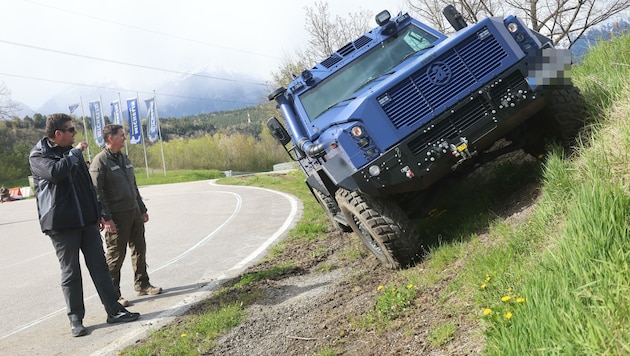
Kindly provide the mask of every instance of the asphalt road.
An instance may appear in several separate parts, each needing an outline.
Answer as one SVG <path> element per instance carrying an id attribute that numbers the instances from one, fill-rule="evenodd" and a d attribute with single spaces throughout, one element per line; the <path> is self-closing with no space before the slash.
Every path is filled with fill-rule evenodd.
<path id="1" fill-rule="evenodd" d="M 237 275 L 264 255 L 269 246 L 285 235 L 298 219 L 302 209 L 300 201 L 291 195 L 261 188 L 216 185 L 208 181 L 195 182 L 142 187 L 140 191 L 149 210 L 150 219 L 146 226 L 148 269 L 152 284 L 164 288 L 162 295 L 137 297 L 133 291 L 133 276 L 129 254 L 122 269 L 121 293 L 133 304 L 127 309 L 141 313 L 140 319 L 131 323 L 110 325 L 105 322 L 106 314 L 83 263 L 83 271 L 86 312 L 84 323 L 90 334 L 76 339 L 71 336 L 60 284 L 60 270 L 50 239 L 41 233 L 37 219 L 35 198 L 0 204 L 0 273 L 2 280 L 0 291 L 0 355 L 116 355 L 117 350 L 143 337 L 149 331 L 163 325 L 182 313 L 192 304 L 206 297 L 224 281 Z"/>

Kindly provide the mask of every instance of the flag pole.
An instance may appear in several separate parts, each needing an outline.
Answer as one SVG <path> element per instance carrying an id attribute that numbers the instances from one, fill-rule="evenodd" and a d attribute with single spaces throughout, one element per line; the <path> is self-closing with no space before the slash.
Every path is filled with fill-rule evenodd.
<path id="1" fill-rule="evenodd" d="M 145 140 L 144 134 L 142 128 L 141 119 L 140 122 L 140 127 L 139 127 L 141 135 L 141 138 L 143 146 L 145 163 L 145 166 L 147 178 L 149 178 L 149 173 L 147 157 L 146 149 Z M 138 104 L 139 102 L 139 95 L 137 91 L 137 94 L 136 98 Z M 138 117 L 139 115 L 139 109 L 138 111 Z"/>
<path id="2" fill-rule="evenodd" d="M 163 165 L 163 172 L 165 177 L 166 175 L 166 170 L 164 154 L 163 146 L 163 142 L 161 134 L 161 130 L 159 122 L 159 118 L 157 106 L 156 96 L 155 89 L 154 92 L 154 107 L 158 131 L 158 135 L 160 142 L 161 153 Z"/>
<path id="3" fill-rule="evenodd" d="M 80 96 L 80 101 L 82 113 L 82 119 L 84 128 L 84 132 L 86 141 L 86 143 L 88 143 L 87 147 L 88 161 L 91 161 L 91 156 L 88 138 L 87 126 L 86 126 L 84 110 L 82 99 L 82 96 Z"/>
<path id="4" fill-rule="evenodd" d="M 120 112 L 120 114 L 122 122 L 123 130 L 125 132 L 129 132 L 124 130 L 126 130 L 125 127 L 124 117 L 122 116 L 122 112 Z M 119 106 L 119 111 L 121 111 L 120 107 L 122 104 L 121 95 L 120 97 L 120 92 L 118 92 Z M 127 140 L 125 140 L 125 153 L 128 157 L 128 151 Z"/>
<path id="5" fill-rule="evenodd" d="M 103 129 L 105 124 L 104 120 L 104 107 L 102 101 L 102 96 L 100 93 L 99 95 L 100 108 L 101 130 L 101 137 L 102 135 Z M 105 147 L 105 143 L 103 140 L 103 146 L 101 146 L 101 149 Z M 111 120 L 114 118 L 110 118 L 110 122 L 111 124 Z"/>

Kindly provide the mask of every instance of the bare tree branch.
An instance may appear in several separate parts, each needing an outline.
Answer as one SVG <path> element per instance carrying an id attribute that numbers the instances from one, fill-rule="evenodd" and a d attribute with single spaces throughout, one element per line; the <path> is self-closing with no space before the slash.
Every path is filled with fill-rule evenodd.
<path id="1" fill-rule="evenodd" d="M 272 73 L 273 82 L 270 84 L 274 87 L 286 86 L 293 80 L 292 75 L 300 75 L 303 70 L 311 67 L 316 63 L 326 58 L 342 47 L 370 29 L 374 14 L 364 11 L 360 11 L 356 13 L 350 13 L 344 17 L 337 16 L 332 20 L 327 2 L 316 1 L 313 7 L 305 7 L 306 13 L 305 29 L 310 35 L 305 49 L 298 50 L 295 55 L 297 60 L 285 59 L 278 72 Z"/>
<path id="2" fill-rule="evenodd" d="M 17 103 L 11 100 L 11 92 L 6 86 L 3 82 L 0 85 L 0 119 L 5 120 L 10 118 L 14 115 L 18 105 Z"/>
<path id="3" fill-rule="evenodd" d="M 459 10 L 466 21 L 475 22 L 486 16 L 503 16 L 511 14 L 520 17 L 534 30 L 546 35 L 557 45 L 564 44 L 570 48 L 577 39 L 589 29 L 613 17 L 630 8 L 630 0 L 505 0 L 501 1 L 485 0 L 409 0 L 410 7 L 424 19 L 437 29 L 444 32 L 445 26 L 441 11 L 444 6 L 452 4 Z"/>

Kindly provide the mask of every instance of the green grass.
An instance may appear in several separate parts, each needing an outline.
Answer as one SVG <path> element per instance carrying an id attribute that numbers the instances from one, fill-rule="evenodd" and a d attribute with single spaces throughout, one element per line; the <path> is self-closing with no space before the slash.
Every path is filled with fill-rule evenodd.
<path id="1" fill-rule="evenodd" d="M 605 113 L 597 118 L 593 133 L 584 138 L 581 155 L 573 160 L 565 160 L 557 153 L 548 159 L 544 172 L 543 196 L 530 220 L 507 234 L 496 231 L 504 242 L 470 260 L 473 268 L 464 274 L 482 276 L 484 269 L 491 278 L 484 288 L 473 287 L 479 310 L 492 309 L 491 313 L 485 316 L 487 354 L 537 354 L 614 355 L 630 353 L 630 235 L 628 228 L 630 213 L 630 198 L 628 194 L 628 158 L 624 148 L 630 138 L 630 92 L 627 80 L 630 76 L 628 53 L 630 36 L 604 45 L 602 51 L 594 51 L 584 64 L 590 69 L 586 77 L 577 77 L 576 82 L 585 84 L 593 115 Z M 500 300 L 509 296 L 509 301 Z M 586 84 L 584 78 L 592 83 Z"/>
<path id="2" fill-rule="evenodd" d="M 220 178 L 224 177 L 224 173 L 217 170 L 167 170 L 165 176 L 163 170 L 149 170 L 149 175 L 147 178 L 146 169 L 142 168 L 135 168 L 135 175 L 138 186 L 164 184 L 185 182 Z"/>
<path id="3" fill-rule="evenodd" d="M 165 176 L 163 170 L 150 170 L 148 178 L 144 168 L 135 168 L 134 172 L 138 186 L 164 184 L 186 182 L 211 179 L 216 179 L 224 177 L 224 173 L 217 170 L 167 170 Z M 21 178 L 23 179 L 9 180 L 3 183 L 8 187 L 22 187 L 29 186 L 28 178 Z"/>
<path id="4" fill-rule="evenodd" d="M 385 332 L 407 322 L 401 337 L 413 337 L 413 326 L 425 306 L 417 305 L 424 291 L 440 286 L 438 298 L 432 300 L 431 307 L 451 316 L 428 321 L 428 343 L 441 346 L 459 342 L 462 327 L 475 329 L 468 336 L 477 335 L 486 355 L 630 355 L 630 169 L 627 149 L 630 143 L 630 37 L 626 36 L 600 45 L 573 72 L 574 81 L 588 101 L 592 127 L 582 138 L 578 156 L 567 158 L 560 149 L 552 151 L 543 163 L 524 162 L 495 165 L 484 180 L 468 180 L 454 186 L 445 197 L 435 204 L 426 219 L 417 223 L 428 243 L 426 258 L 420 265 L 392 274 L 373 295 L 373 305 L 365 317 L 348 317 L 349 322 L 360 330 Z M 262 176 L 222 179 L 223 183 L 254 185 L 281 190 L 295 195 L 304 202 L 304 216 L 289 237 L 276 246 L 266 261 L 281 258 L 283 249 L 299 248 L 306 243 L 326 239 L 328 222 L 321 210 L 304 185 L 302 174 L 296 173 L 286 177 Z M 281 275 L 284 269 L 263 268 L 261 274 L 244 275 L 240 283 L 220 289 L 210 301 L 218 306 L 204 311 L 206 318 L 221 318 L 221 310 L 233 306 L 226 301 L 241 301 L 242 305 L 231 313 L 245 317 L 247 305 L 260 296 L 260 290 L 247 287 L 258 278 Z M 212 342 L 214 332 L 205 331 L 203 339 L 180 340 L 199 322 L 193 320 L 184 326 L 174 325 L 149 338 L 162 345 L 171 345 L 172 349 L 148 348 L 139 354 L 197 354 L 196 347 L 203 353 Z M 541 194 L 528 218 L 517 223 L 506 221 L 504 212 L 492 210 L 495 202 L 508 196 L 511 191 L 532 183 L 539 184 Z M 347 249 L 340 258 L 355 261 L 367 256 L 359 249 Z M 335 354 L 340 345 L 321 348 L 317 355 Z M 366 275 L 355 275 L 356 283 Z M 276 260 L 276 265 L 289 262 Z M 179 349 L 187 343 L 189 348 Z"/>
<path id="5" fill-rule="evenodd" d="M 198 315 L 193 315 L 179 323 L 177 328 L 169 327 L 162 328 L 152 332 L 146 343 L 134 348 L 129 348 L 124 351 L 124 355 L 158 355 L 162 354 L 169 355 L 196 355 L 201 354 L 215 346 L 215 338 L 219 335 L 239 325 L 247 314 L 244 308 L 239 302 L 233 304 L 226 304 L 210 309 L 212 311 Z"/>
<path id="6" fill-rule="evenodd" d="M 240 279 L 235 285 L 235 287 L 245 286 L 253 283 L 259 280 L 267 279 L 271 279 L 275 278 L 292 269 L 295 267 L 292 263 L 287 263 L 275 266 L 270 269 L 266 270 L 249 273 L 244 274 Z"/>

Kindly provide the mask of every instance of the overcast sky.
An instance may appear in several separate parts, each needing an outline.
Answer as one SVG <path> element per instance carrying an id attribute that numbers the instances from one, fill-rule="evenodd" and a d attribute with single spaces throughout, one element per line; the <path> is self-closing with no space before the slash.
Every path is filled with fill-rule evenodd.
<path id="1" fill-rule="evenodd" d="M 246 73 L 262 83 L 270 79 L 270 73 L 279 67 L 283 59 L 304 48 L 303 42 L 308 38 L 305 28 L 305 6 L 314 7 L 315 0 L 176 0 L 0 0 L 0 79 L 11 92 L 11 99 L 23 103 L 36 110 L 50 97 L 78 84 L 104 85 L 122 90 L 151 92 L 160 81 L 202 70 Z M 336 0 L 328 2 L 331 16 L 344 15 L 365 10 L 375 15 L 386 8 L 393 14 L 407 10 L 407 0 L 364 0 L 356 2 Z"/>

